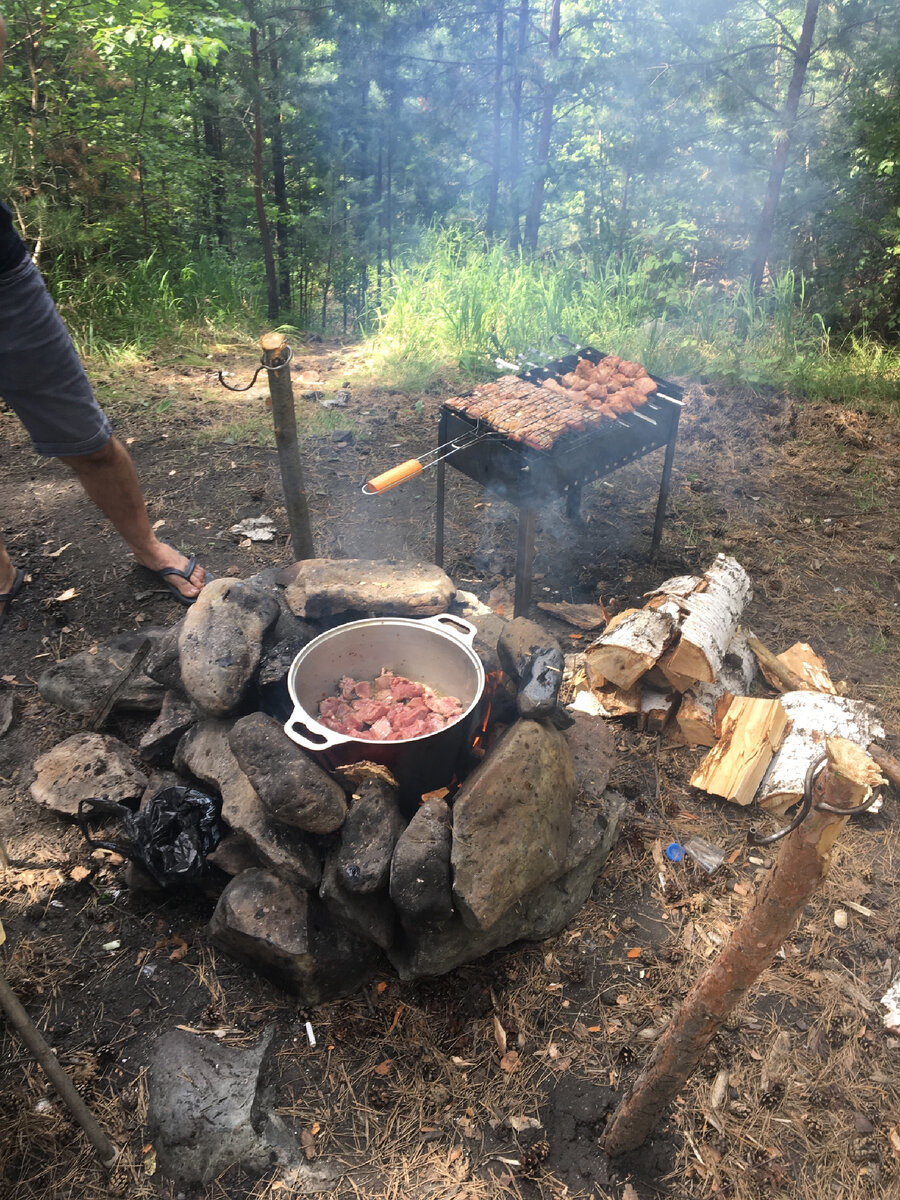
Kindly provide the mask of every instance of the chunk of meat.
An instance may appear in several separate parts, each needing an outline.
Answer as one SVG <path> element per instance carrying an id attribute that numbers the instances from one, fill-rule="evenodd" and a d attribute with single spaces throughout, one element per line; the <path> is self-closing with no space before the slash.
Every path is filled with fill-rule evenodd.
<path id="1" fill-rule="evenodd" d="M 319 704 L 319 721 L 328 728 L 351 737 L 365 740 L 390 741 L 426 736 L 439 731 L 456 721 L 463 713 L 465 707 L 457 697 L 438 695 L 432 688 L 384 669 L 374 681 L 356 681 L 348 676 L 342 677 L 337 686 L 338 694 L 323 698 Z"/>

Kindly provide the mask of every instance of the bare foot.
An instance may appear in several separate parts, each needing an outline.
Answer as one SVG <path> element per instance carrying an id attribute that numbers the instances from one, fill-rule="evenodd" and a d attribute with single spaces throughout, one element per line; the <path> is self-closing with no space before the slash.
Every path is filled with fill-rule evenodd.
<path id="1" fill-rule="evenodd" d="M 156 545 L 140 553 L 133 551 L 135 559 L 139 564 L 153 571 L 158 571 L 165 568 L 175 568 L 180 571 L 186 570 L 189 561 L 187 557 L 166 543 L 157 540 Z M 184 579 L 175 574 L 170 574 L 165 577 L 167 582 L 172 584 L 182 595 L 189 599 L 197 598 L 207 579 L 205 569 L 197 563 L 188 579 Z"/>

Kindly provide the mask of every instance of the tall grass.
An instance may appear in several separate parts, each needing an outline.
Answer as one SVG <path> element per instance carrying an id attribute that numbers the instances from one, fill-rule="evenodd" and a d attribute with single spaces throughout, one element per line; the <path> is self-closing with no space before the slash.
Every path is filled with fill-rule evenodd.
<path id="1" fill-rule="evenodd" d="M 62 274 L 50 263 L 46 272 L 51 291 L 81 354 L 108 359 L 151 354 L 163 343 L 175 341 L 196 341 L 210 335 L 221 336 L 222 330 L 258 329 L 257 307 L 260 299 L 258 273 L 212 255 L 198 256 L 190 261 L 170 265 L 156 255 L 126 263 L 116 260 L 100 260 L 77 279 Z"/>
<path id="2" fill-rule="evenodd" d="M 564 353 L 556 335 L 635 358 L 656 374 L 706 378 L 759 387 L 784 387 L 799 395 L 833 399 L 861 406 L 889 405 L 900 414 L 900 353 L 861 336 L 833 347 L 819 317 L 807 310 L 802 280 L 787 271 L 759 298 L 745 286 L 724 287 L 693 283 L 679 268 L 661 269 L 636 253 L 604 258 L 558 254 L 535 260 L 456 229 L 430 231 L 414 260 L 398 271 L 378 307 L 364 314 L 372 357 L 380 369 L 405 386 L 421 386 L 444 372 L 485 375 L 496 357 L 509 361 L 541 351 Z"/>

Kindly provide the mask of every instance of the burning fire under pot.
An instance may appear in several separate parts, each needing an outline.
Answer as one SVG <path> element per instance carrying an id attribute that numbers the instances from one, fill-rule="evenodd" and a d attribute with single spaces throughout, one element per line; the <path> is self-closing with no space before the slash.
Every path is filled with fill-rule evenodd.
<path id="1" fill-rule="evenodd" d="M 446 463 L 519 509 L 514 612 L 517 617 L 528 612 L 531 596 L 536 510 L 564 495 L 568 518 L 578 517 L 583 486 L 664 446 L 665 454 L 651 542 L 651 555 L 659 547 L 668 496 L 683 393 L 676 384 L 648 375 L 643 367 L 587 346 L 541 364 L 519 363 L 525 369 L 479 387 L 442 405 L 436 449 L 369 480 L 362 489 L 366 495 L 379 495 L 433 466 L 437 470 L 435 563 L 443 567 Z M 498 359 L 498 368 L 513 367 Z"/>

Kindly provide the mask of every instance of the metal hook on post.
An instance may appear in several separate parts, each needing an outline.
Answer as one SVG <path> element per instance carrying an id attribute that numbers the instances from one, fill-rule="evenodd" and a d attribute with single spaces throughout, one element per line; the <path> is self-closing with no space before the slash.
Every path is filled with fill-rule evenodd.
<path id="1" fill-rule="evenodd" d="M 233 386 L 225 382 L 224 371 L 217 371 L 217 378 L 219 383 L 228 390 L 235 392 L 241 392 L 249 390 L 255 383 L 261 371 L 265 369 L 272 371 L 283 369 L 288 366 L 293 357 L 293 352 L 291 346 L 286 346 L 287 356 L 284 361 L 269 366 L 265 361 L 265 356 L 248 384 L 243 386 Z"/>

